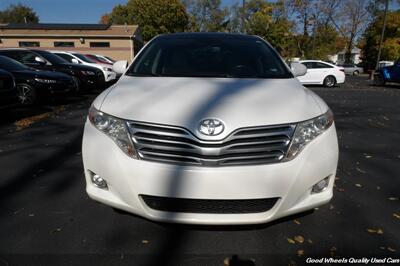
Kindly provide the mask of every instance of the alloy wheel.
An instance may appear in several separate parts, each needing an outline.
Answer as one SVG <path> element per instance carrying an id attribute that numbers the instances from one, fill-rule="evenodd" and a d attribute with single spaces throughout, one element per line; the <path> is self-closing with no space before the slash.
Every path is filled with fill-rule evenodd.
<path id="1" fill-rule="evenodd" d="M 18 99 L 21 104 L 25 105 L 29 105 L 34 103 L 35 99 L 35 94 L 34 89 L 27 85 L 22 84 L 17 86 Z"/>

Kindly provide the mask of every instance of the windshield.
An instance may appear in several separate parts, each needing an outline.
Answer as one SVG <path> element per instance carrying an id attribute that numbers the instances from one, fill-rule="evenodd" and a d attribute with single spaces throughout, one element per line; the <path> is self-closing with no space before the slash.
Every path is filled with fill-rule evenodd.
<path id="1" fill-rule="evenodd" d="M 45 58 L 48 61 L 52 64 L 68 64 L 69 62 L 65 60 L 65 59 L 58 56 L 52 53 L 45 51 L 39 51 L 35 50 L 35 52 L 39 54 Z"/>
<path id="2" fill-rule="evenodd" d="M 83 61 L 87 63 L 96 63 L 96 62 L 81 54 L 74 53 L 73 55 L 77 57 Z"/>
<path id="3" fill-rule="evenodd" d="M 181 77 L 215 77 L 238 78 L 289 78 L 293 77 L 277 54 L 261 39 L 244 37 L 240 38 L 212 38 L 187 37 L 183 38 L 158 38 L 151 42 L 133 63 L 127 72 L 127 75 L 136 76 L 158 76 Z"/>
<path id="4" fill-rule="evenodd" d="M 28 67 L 14 60 L 4 56 L 0 56 L 0 68 L 9 71 L 16 71 L 29 69 Z"/>

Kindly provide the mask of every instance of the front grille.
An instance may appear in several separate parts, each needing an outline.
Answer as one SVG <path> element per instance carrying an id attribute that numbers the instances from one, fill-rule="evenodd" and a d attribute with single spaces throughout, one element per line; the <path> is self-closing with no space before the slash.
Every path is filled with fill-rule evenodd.
<path id="1" fill-rule="evenodd" d="M 169 212 L 198 213 L 227 214 L 259 213 L 269 211 L 275 204 L 279 198 L 244 199 L 240 200 L 221 200 L 199 199 L 192 199 L 174 198 L 143 195 L 140 196 L 148 207 L 155 210 Z"/>
<path id="2" fill-rule="evenodd" d="M 282 160 L 286 153 L 296 125 L 286 125 L 242 128 L 235 131 L 223 140 L 215 141 L 201 140 L 196 137 L 189 131 L 183 128 L 163 125 L 134 122 L 128 123 L 131 135 L 140 159 L 160 162 L 189 165 L 208 166 L 222 166 L 245 165 L 276 163 Z"/>

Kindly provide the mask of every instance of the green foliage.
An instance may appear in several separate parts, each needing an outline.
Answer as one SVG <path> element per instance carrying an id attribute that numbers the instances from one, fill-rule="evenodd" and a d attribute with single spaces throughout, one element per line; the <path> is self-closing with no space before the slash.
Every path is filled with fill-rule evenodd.
<path id="1" fill-rule="evenodd" d="M 39 22 L 39 18 L 36 14 L 32 8 L 25 6 L 21 4 L 17 4 L 15 5 L 10 5 L 9 7 L 2 11 L 0 11 L 0 23 L 37 23 Z"/>
<path id="2" fill-rule="evenodd" d="M 129 0 L 126 5 L 117 5 L 110 13 L 102 17 L 109 20 L 104 22 L 116 24 L 136 24 L 140 26 L 145 41 L 147 41 L 159 34 L 167 33 L 180 32 L 184 31 L 188 23 L 188 17 L 186 13 L 184 5 L 178 0 Z"/>
<path id="3" fill-rule="evenodd" d="M 370 24 L 365 31 L 359 45 L 362 50 L 362 57 L 363 63 L 367 68 L 371 69 L 375 68 L 378 52 L 381 33 L 383 25 L 383 21 L 384 15 L 381 11 Z M 400 11 L 389 11 L 387 17 L 387 22 L 381 56 L 380 60 L 390 60 L 392 61 L 400 58 Z"/>
<path id="4" fill-rule="evenodd" d="M 333 55 L 337 53 L 345 48 L 345 43 L 333 26 L 327 25 L 318 25 L 315 32 L 315 36 L 310 37 L 310 41 L 308 45 L 309 47 L 305 53 L 307 58 L 310 58 L 324 60 L 329 60 L 328 55 Z"/>
<path id="5" fill-rule="evenodd" d="M 186 7 L 188 11 L 189 15 L 189 21 L 190 21 L 188 30 L 193 32 L 199 31 L 212 32 L 225 31 L 227 26 L 226 22 L 228 13 L 229 13 L 227 8 L 221 9 L 221 0 L 197 0 L 195 1 L 186 1 Z"/>

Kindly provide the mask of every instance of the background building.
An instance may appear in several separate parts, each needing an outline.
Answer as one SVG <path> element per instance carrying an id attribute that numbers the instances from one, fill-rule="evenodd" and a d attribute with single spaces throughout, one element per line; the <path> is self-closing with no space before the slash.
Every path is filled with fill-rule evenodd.
<path id="1" fill-rule="evenodd" d="M 49 50 L 54 50 L 75 51 L 83 54 L 88 53 L 95 54 L 99 54 L 111 57 L 117 60 L 126 60 L 130 61 L 143 45 L 143 40 L 138 25 L 117 25 L 95 24 L 17 24 L 11 23 L 9 24 L 0 24 L 0 48 L 14 48 L 19 47 Z"/>
<path id="2" fill-rule="evenodd" d="M 345 62 L 345 56 L 346 52 L 344 49 L 337 54 L 330 56 L 329 55 L 329 60 L 337 64 L 344 64 Z M 350 61 L 355 64 L 359 64 L 361 61 L 360 57 L 361 55 L 361 49 L 360 49 L 356 47 L 354 48 L 353 48 L 351 52 Z"/>

